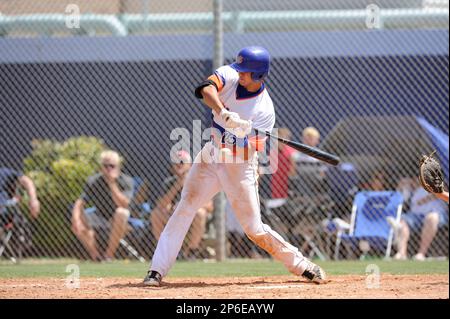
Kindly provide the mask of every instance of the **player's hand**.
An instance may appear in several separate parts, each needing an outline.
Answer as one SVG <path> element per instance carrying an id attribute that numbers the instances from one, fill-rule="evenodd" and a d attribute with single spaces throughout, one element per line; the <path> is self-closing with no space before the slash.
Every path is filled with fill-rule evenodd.
<path id="1" fill-rule="evenodd" d="M 40 211 L 40 202 L 36 199 L 30 199 L 29 204 L 29 206 L 30 212 L 33 218 L 37 218 Z"/>
<path id="2" fill-rule="evenodd" d="M 115 183 L 119 176 L 119 172 L 115 169 L 110 171 L 105 174 L 105 178 L 106 182 L 110 185 L 113 183 Z"/>
<path id="3" fill-rule="evenodd" d="M 251 133 L 252 129 L 252 121 L 250 120 L 248 121 L 240 119 L 241 122 L 239 126 L 235 128 L 227 129 L 227 130 L 233 134 L 238 138 L 244 138 Z"/>
<path id="4" fill-rule="evenodd" d="M 241 120 L 238 113 L 232 112 L 229 111 L 224 108 L 223 108 L 220 113 L 221 118 L 222 118 L 225 123 L 225 128 L 235 128 L 239 127 L 242 123 L 243 120 Z"/>

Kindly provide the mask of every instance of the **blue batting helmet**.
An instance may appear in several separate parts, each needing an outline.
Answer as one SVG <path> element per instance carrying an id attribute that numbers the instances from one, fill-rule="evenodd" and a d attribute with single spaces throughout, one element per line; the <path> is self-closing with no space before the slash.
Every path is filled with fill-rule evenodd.
<path id="1" fill-rule="evenodd" d="M 240 50 L 237 56 L 235 63 L 231 64 L 231 67 L 239 72 L 252 72 L 252 79 L 255 81 L 261 81 L 269 74 L 270 56 L 268 52 L 265 48 L 258 46 L 249 46 L 251 47 L 246 47 Z"/>

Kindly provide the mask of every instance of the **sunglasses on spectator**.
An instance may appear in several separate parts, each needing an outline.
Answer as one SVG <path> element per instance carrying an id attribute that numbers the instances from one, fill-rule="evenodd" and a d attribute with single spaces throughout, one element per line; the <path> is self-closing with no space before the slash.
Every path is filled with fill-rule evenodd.
<path id="1" fill-rule="evenodd" d="M 117 165 L 113 164 L 103 164 L 101 165 L 105 168 L 109 168 L 113 169 L 116 168 Z"/>

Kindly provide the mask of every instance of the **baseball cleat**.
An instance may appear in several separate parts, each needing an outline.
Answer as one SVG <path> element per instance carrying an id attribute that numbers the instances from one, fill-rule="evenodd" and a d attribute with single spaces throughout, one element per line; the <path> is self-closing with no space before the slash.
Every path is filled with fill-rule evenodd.
<path id="1" fill-rule="evenodd" d="M 325 283 L 326 281 L 326 274 L 322 268 L 308 260 L 307 261 L 307 266 L 301 276 L 317 284 Z"/>
<path id="2" fill-rule="evenodd" d="M 156 271 L 148 271 L 148 272 L 145 278 L 144 279 L 143 283 L 145 286 L 149 286 L 158 287 L 161 285 L 162 278 L 161 274 Z"/>

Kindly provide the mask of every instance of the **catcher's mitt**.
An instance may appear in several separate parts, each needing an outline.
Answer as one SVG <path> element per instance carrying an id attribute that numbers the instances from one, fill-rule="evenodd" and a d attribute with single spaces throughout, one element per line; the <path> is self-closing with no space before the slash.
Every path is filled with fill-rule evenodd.
<path id="1" fill-rule="evenodd" d="M 433 151 L 429 156 L 424 155 L 422 156 L 419 163 L 419 180 L 423 188 L 427 191 L 431 193 L 443 193 L 444 189 L 443 175 L 441 166 L 437 160 L 433 156 L 436 151 Z"/>

